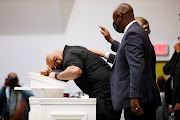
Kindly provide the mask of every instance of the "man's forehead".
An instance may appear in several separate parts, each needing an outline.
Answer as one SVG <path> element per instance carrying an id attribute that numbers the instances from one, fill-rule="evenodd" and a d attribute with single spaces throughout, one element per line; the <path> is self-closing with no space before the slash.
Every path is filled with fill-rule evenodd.
<path id="1" fill-rule="evenodd" d="M 113 11 L 113 18 L 114 20 L 117 16 L 117 12 L 118 13 L 117 9 Z"/>
<path id="2" fill-rule="evenodd" d="M 52 62 L 50 62 L 46 65 L 51 69 L 54 67 L 54 63 Z"/>

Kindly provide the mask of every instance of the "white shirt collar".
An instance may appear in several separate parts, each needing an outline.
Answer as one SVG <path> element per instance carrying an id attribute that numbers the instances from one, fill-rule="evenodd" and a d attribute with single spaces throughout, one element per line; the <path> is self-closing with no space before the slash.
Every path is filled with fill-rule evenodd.
<path id="1" fill-rule="evenodd" d="M 125 34 L 126 32 L 131 25 L 137 21 L 134 20 L 132 21 L 125 27 L 124 32 Z"/>

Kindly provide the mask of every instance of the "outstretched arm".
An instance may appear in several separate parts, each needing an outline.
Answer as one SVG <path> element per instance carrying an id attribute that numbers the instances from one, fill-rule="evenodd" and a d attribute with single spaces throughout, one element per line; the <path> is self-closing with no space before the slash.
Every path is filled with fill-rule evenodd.
<path id="1" fill-rule="evenodd" d="M 108 30 L 104 27 L 103 26 L 99 26 L 101 29 L 101 31 L 100 31 L 103 35 L 106 40 L 110 43 L 112 44 L 114 40 L 112 39 L 110 34 Z"/>
<path id="2" fill-rule="evenodd" d="M 117 50 L 120 44 L 119 42 L 113 39 L 112 38 L 109 32 L 105 27 L 101 26 L 98 26 L 102 29 L 101 30 L 100 32 L 103 34 L 104 38 L 108 41 L 107 42 L 111 43 L 111 47 L 112 51 L 117 52 Z"/>
<path id="3" fill-rule="evenodd" d="M 105 58 L 106 60 L 107 58 L 107 62 L 112 63 L 114 62 L 115 55 L 107 52 L 102 52 L 90 49 L 86 49 L 100 56 Z"/>
<path id="4" fill-rule="evenodd" d="M 102 52 L 90 49 L 86 49 L 94 53 L 95 54 L 100 55 L 98 56 L 104 57 L 106 53 L 104 52 Z"/>

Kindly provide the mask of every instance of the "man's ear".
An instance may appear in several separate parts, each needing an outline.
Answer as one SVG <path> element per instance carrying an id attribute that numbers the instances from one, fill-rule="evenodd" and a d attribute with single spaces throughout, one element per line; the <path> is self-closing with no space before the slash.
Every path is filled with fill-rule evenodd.
<path id="1" fill-rule="evenodd" d="M 123 17 L 121 13 L 118 13 L 117 16 L 117 21 L 120 22 L 121 22 L 122 18 Z"/>

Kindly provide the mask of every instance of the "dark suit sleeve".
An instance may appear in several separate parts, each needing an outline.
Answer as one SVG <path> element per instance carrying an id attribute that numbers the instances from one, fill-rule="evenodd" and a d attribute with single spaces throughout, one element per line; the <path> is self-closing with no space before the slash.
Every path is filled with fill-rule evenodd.
<path id="1" fill-rule="evenodd" d="M 118 41 L 114 40 L 111 46 L 111 50 L 115 52 L 117 52 L 118 48 L 120 44 Z"/>
<path id="2" fill-rule="evenodd" d="M 177 53 L 175 51 L 172 57 L 166 64 L 163 68 L 163 71 L 165 75 L 173 75 L 174 73 L 174 69 L 176 62 L 177 57 Z"/>
<path id="3" fill-rule="evenodd" d="M 114 54 L 110 54 L 107 60 L 107 62 L 112 63 L 114 62 L 115 55 Z"/>
<path id="4" fill-rule="evenodd" d="M 152 58 L 152 66 L 151 64 L 152 70 L 152 74 L 154 82 L 155 84 L 156 82 L 156 57 L 154 49 L 154 46 L 152 44 L 152 53 L 153 51 Z"/>
<path id="5" fill-rule="evenodd" d="M 180 96 L 177 101 L 177 103 L 180 103 Z"/>
<path id="6" fill-rule="evenodd" d="M 130 98 L 141 98 L 142 96 L 142 91 L 141 89 L 143 84 L 144 84 L 142 79 L 143 73 L 145 66 L 144 54 L 143 47 L 143 40 L 141 36 L 138 33 L 134 32 L 129 32 L 126 37 L 125 40 L 125 54 L 128 64 L 130 68 Z"/>

